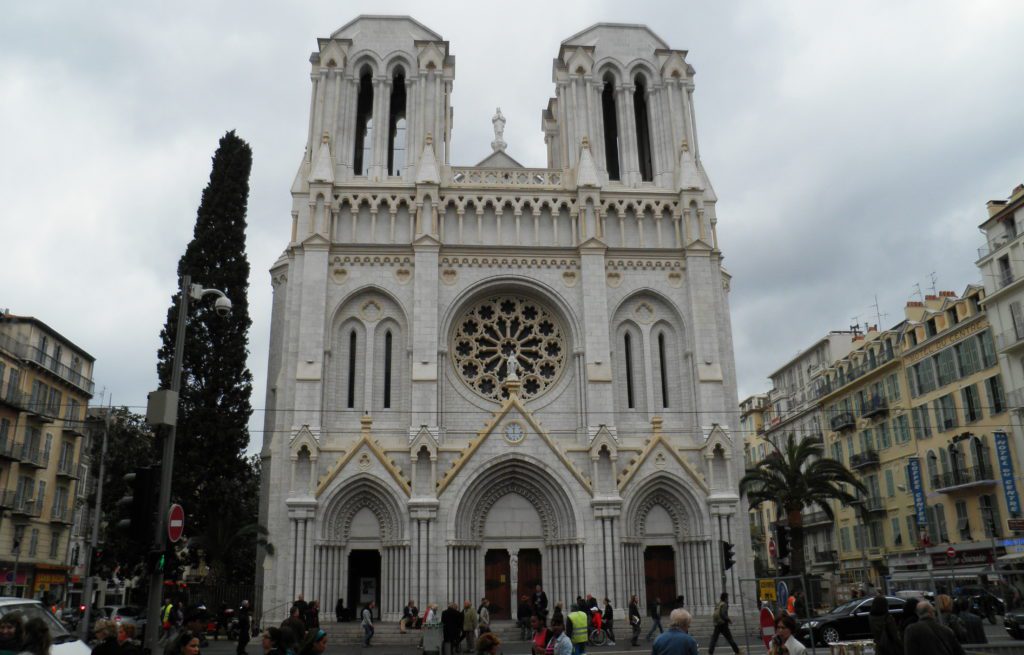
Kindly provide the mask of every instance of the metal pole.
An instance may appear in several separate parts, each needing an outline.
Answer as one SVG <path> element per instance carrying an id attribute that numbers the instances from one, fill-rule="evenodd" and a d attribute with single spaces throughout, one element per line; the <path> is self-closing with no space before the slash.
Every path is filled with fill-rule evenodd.
<path id="1" fill-rule="evenodd" d="M 153 546 L 160 551 L 166 548 L 166 516 L 170 501 L 175 448 L 176 422 L 167 429 L 163 441 L 160 484 L 155 525 Z M 191 280 L 190 274 L 182 275 L 179 293 L 179 307 L 171 381 L 171 389 L 176 395 L 180 390 L 180 384 Z M 163 578 L 162 571 L 151 571 L 147 613 L 147 629 L 145 637 L 145 650 L 151 653 L 157 653 L 158 637 L 160 626 L 160 610 L 163 591 Z"/>
<path id="2" fill-rule="evenodd" d="M 741 577 L 739 588 L 739 607 L 743 618 L 744 636 L 745 646 L 747 654 L 751 652 L 750 641 L 750 633 L 748 625 L 744 598 L 743 593 L 743 581 Z"/>
<path id="3" fill-rule="evenodd" d="M 88 633 L 91 622 L 91 610 L 93 603 L 92 597 L 94 589 L 94 580 L 92 568 L 93 554 L 97 548 L 101 516 L 105 468 L 105 459 L 107 451 L 110 420 L 110 409 L 109 407 L 105 418 L 100 460 L 97 490 L 94 512 L 94 517 L 89 547 L 87 549 L 85 594 L 84 598 L 85 610 L 79 624 L 79 635 L 83 641 L 88 642 Z"/>

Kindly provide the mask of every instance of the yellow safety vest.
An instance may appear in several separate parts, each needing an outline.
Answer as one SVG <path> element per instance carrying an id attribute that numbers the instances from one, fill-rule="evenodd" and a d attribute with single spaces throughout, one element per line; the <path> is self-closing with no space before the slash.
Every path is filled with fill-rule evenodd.
<path id="1" fill-rule="evenodd" d="M 568 618 L 572 626 L 572 632 L 571 639 L 572 643 L 584 643 L 588 641 L 588 619 L 586 614 L 580 610 L 569 614 Z"/>

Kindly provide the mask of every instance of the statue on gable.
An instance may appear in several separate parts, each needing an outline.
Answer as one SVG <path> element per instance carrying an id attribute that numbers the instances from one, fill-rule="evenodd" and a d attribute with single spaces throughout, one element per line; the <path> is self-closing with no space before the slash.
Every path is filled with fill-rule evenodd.
<path id="1" fill-rule="evenodd" d="M 500 151 L 504 151 L 508 144 L 503 140 L 503 136 L 506 120 L 498 106 L 495 114 L 492 118 L 492 122 L 495 138 L 491 144 L 492 148 L 495 152 Z"/>

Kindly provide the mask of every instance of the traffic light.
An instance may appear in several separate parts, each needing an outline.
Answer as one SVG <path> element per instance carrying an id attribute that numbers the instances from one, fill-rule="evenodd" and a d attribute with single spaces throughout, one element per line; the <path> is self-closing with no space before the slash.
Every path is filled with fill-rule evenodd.
<path id="1" fill-rule="evenodd" d="M 789 557 L 790 551 L 790 527 L 787 525 L 780 525 L 776 524 L 777 540 L 777 559 L 782 560 Z"/>
<path id="2" fill-rule="evenodd" d="M 129 488 L 124 496 L 115 503 L 123 517 L 116 526 L 126 532 L 131 540 L 141 543 L 145 543 L 152 538 L 156 499 L 156 484 L 159 468 L 151 466 L 137 468 L 123 477 Z"/>
<path id="3" fill-rule="evenodd" d="M 724 540 L 720 541 L 722 553 L 723 570 L 729 570 L 735 563 L 735 552 L 733 544 Z"/>

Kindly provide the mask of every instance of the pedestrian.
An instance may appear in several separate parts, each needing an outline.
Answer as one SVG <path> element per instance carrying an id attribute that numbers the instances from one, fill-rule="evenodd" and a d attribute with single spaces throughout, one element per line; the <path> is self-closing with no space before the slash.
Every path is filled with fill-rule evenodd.
<path id="1" fill-rule="evenodd" d="M 517 624 L 520 629 L 520 639 L 525 641 L 531 636 L 531 625 L 532 609 L 530 605 L 529 598 L 526 594 L 522 594 L 519 600 L 516 614 Z"/>
<path id="2" fill-rule="evenodd" d="M 579 605 L 573 604 L 570 608 L 570 612 L 565 621 L 565 627 L 570 636 L 570 640 L 573 646 L 573 655 L 581 655 L 586 652 L 586 646 L 589 639 L 589 623 L 587 615 Z"/>
<path id="3" fill-rule="evenodd" d="M 290 616 L 282 622 L 280 627 L 288 629 L 294 638 L 296 643 L 301 642 L 305 637 L 307 627 L 301 617 L 301 608 L 297 605 L 293 605 L 290 610 Z"/>
<path id="4" fill-rule="evenodd" d="M 498 655 L 501 642 L 499 638 L 494 634 L 489 632 L 485 634 L 482 634 L 476 645 L 476 651 L 478 655 Z"/>
<path id="5" fill-rule="evenodd" d="M 685 600 L 683 594 L 678 594 L 674 602 L 674 606 L 673 609 L 683 609 L 685 605 Z M 670 616 L 670 624 L 671 622 L 671 614 Z"/>
<path id="6" fill-rule="evenodd" d="M 22 646 L 22 653 L 30 655 L 49 655 L 52 643 L 52 638 L 46 623 L 41 617 L 33 617 L 28 620 L 24 627 L 24 642 Z"/>
<path id="7" fill-rule="evenodd" d="M 459 611 L 455 602 L 451 601 L 446 609 L 441 613 L 442 635 L 443 642 L 442 647 L 443 655 L 452 655 L 458 651 L 458 646 L 461 640 L 462 636 L 463 617 Z"/>
<path id="8" fill-rule="evenodd" d="M 320 609 L 320 605 L 319 600 L 313 600 L 309 605 L 307 611 L 307 616 L 305 620 L 307 630 L 313 630 L 320 627 L 319 619 Z"/>
<path id="9" fill-rule="evenodd" d="M 967 642 L 968 636 L 966 627 L 962 619 L 953 612 L 953 604 L 952 599 L 949 595 L 941 594 L 936 597 L 936 606 L 939 612 L 939 621 L 953 632 L 958 642 L 962 644 Z"/>
<path id="10" fill-rule="evenodd" d="M 321 655 L 325 652 L 327 644 L 327 633 L 323 630 L 318 628 L 309 631 L 309 635 L 299 649 L 298 655 Z"/>
<path id="11" fill-rule="evenodd" d="M 688 633 L 692 620 L 691 614 L 683 608 L 675 608 L 669 615 L 669 629 L 656 639 L 651 650 L 652 655 L 698 655 L 698 648 L 696 640 Z"/>
<path id="12" fill-rule="evenodd" d="M 371 646 L 371 640 L 374 635 L 375 631 L 372 619 L 372 611 L 376 606 L 374 601 L 370 601 L 364 608 L 362 612 L 362 619 L 361 623 L 364 633 L 364 639 L 363 644 L 365 648 Z"/>
<path id="13" fill-rule="evenodd" d="M 957 639 L 952 630 L 936 621 L 934 607 L 928 601 L 919 601 L 915 609 L 918 616 L 918 621 L 908 626 L 904 636 L 904 655 L 913 655 L 947 653 L 951 655 L 964 655 L 965 651 Z"/>
<path id="14" fill-rule="evenodd" d="M 795 618 L 787 613 L 782 613 L 775 621 L 775 636 L 772 638 L 769 655 L 805 655 L 806 649 L 802 643 L 795 636 L 797 625 Z"/>
<path id="15" fill-rule="evenodd" d="M 478 609 L 478 635 L 482 635 L 486 633 L 490 632 L 490 621 L 489 602 L 487 598 L 483 598 Z"/>
<path id="16" fill-rule="evenodd" d="M 719 636 L 723 636 L 731 647 L 734 653 L 739 653 L 739 648 L 732 636 L 730 627 L 731 621 L 728 615 L 728 592 L 723 592 L 720 596 L 720 600 L 715 609 L 712 616 L 714 627 L 708 650 L 709 655 L 713 654 Z M 791 651 L 789 655 L 795 655 Z"/>
<path id="17" fill-rule="evenodd" d="M 552 655 L 572 655 L 573 651 L 573 646 L 571 641 L 565 633 L 564 619 L 552 616 L 550 627 L 552 635 L 549 645 L 545 652 L 549 652 Z"/>
<path id="18" fill-rule="evenodd" d="M 200 641 L 200 647 L 206 647 L 208 643 L 205 638 L 209 621 L 209 613 L 204 603 L 201 601 L 191 605 L 185 613 L 183 621 L 185 629 L 192 632 Z"/>
<path id="19" fill-rule="evenodd" d="M 563 609 L 563 603 L 560 601 L 555 603 L 552 615 L 552 620 L 556 617 L 560 618 L 563 622 L 563 628 L 565 624 L 565 617 Z"/>
<path id="20" fill-rule="evenodd" d="M 608 646 L 615 646 L 614 623 L 614 611 L 609 598 L 605 596 L 604 601 L 605 606 L 602 618 L 603 630 L 608 640 L 607 643 Z"/>
<path id="21" fill-rule="evenodd" d="M 405 635 L 407 626 L 415 629 L 419 627 L 418 622 L 418 617 L 419 611 L 414 601 L 410 600 L 405 608 L 404 606 L 402 617 L 399 623 L 399 632 Z"/>
<path id="22" fill-rule="evenodd" d="M 265 655 L 287 655 L 289 650 L 290 639 L 288 630 L 274 627 L 271 627 L 266 629 L 262 635 L 262 648 Z"/>
<path id="23" fill-rule="evenodd" d="M 968 640 L 964 643 L 975 644 L 982 644 L 987 643 L 987 637 L 984 631 L 984 625 L 980 616 L 971 611 L 970 602 L 967 597 L 961 597 L 956 600 L 954 606 L 954 610 L 964 623 L 967 632 Z"/>
<path id="24" fill-rule="evenodd" d="M 198 634 L 188 629 L 184 629 L 178 634 L 177 638 L 172 641 L 170 647 L 165 651 L 165 655 L 199 655 L 200 649 L 200 638 Z"/>
<path id="25" fill-rule="evenodd" d="M 336 621 L 340 623 L 344 621 L 344 615 L 345 611 L 343 598 L 339 597 L 337 600 L 335 607 Z"/>
<path id="26" fill-rule="evenodd" d="M 438 623 L 440 619 L 437 611 L 438 607 L 436 603 L 427 603 L 427 610 L 424 617 L 423 624 L 433 624 Z"/>
<path id="27" fill-rule="evenodd" d="M 238 628 L 238 640 L 236 650 L 236 655 L 246 655 L 246 648 L 251 636 L 251 612 L 250 605 L 248 600 L 243 600 L 240 606 L 237 614 Z"/>
<path id="28" fill-rule="evenodd" d="M 552 636 L 549 629 L 544 626 L 541 617 L 534 615 L 530 620 L 532 632 L 531 641 L 531 655 L 544 655 L 546 647 Z"/>
<path id="29" fill-rule="evenodd" d="M 534 593 L 532 597 L 532 604 L 534 613 L 542 619 L 542 622 L 546 624 L 548 612 L 548 598 L 541 585 L 536 585 Z"/>
<path id="30" fill-rule="evenodd" d="M 900 632 L 905 636 L 906 629 L 912 624 L 917 622 L 918 618 L 916 610 L 917 605 L 920 601 L 920 599 L 916 597 L 911 597 L 906 599 L 903 608 L 899 623 L 900 623 Z"/>
<path id="31" fill-rule="evenodd" d="M 21 650 L 23 639 L 23 615 L 20 611 L 15 611 L 0 617 L 0 655 L 17 655 Z"/>
<path id="32" fill-rule="evenodd" d="M 639 638 L 641 630 L 641 615 L 638 602 L 638 597 L 634 594 L 630 600 L 628 611 L 630 624 L 632 631 L 632 638 L 631 643 L 634 647 L 639 645 Z"/>
<path id="33" fill-rule="evenodd" d="M 466 648 L 466 652 L 473 653 L 475 646 L 475 631 L 478 626 L 478 615 L 471 602 L 467 600 L 468 601 L 464 601 L 463 618 L 463 636 Z"/>
<path id="34" fill-rule="evenodd" d="M 660 634 L 664 632 L 661 622 L 661 609 L 660 598 L 655 597 L 654 601 L 649 608 L 649 614 L 652 621 L 652 625 L 646 637 L 646 641 L 650 642 L 656 629 Z"/>
<path id="35" fill-rule="evenodd" d="M 122 623 L 118 628 L 118 633 L 117 638 L 119 655 L 142 655 L 142 649 L 139 643 L 135 638 L 135 625 Z"/>
<path id="36" fill-rule="evenodd" d="M 117 655 L 118 651 L 117 636 L 117 631 L 113 622 L 106 619 L 99 619 L 95 624 L 93 628 L 96 642 L 92 652 L 96 655 Z M 20 646 L 24 639 L 23 635 L 19 635 L 19 646 L 16 652 L 21 650 Z"/>
<path id="37" fill-rule="evenodd" d="M 901 634 L 893 616 L 889 613 L 887 600 L 884 595 L 879 594 L 873 599 L 868 619 L 869 628 L 876 647 L 876 655 L 901 655 L 903 651 Z"/>

